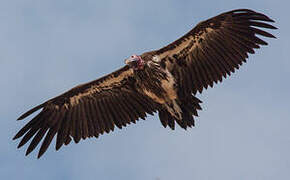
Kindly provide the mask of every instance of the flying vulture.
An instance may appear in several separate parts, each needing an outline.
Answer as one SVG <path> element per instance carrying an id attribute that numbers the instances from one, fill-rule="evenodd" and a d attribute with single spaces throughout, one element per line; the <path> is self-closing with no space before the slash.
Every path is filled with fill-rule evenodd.
<path id="1" fill-rule="evenodd" d="M 39 151 L 38 158 L 46 151 L 52 140 L 56 135 L 56 151 L 64 145 L 68 145 L 72 139 L 77 143 L 82 139 L 93 137 L 98 138 L 100 134 L 108 133 L 114 130 L 115 126 L 121 129 L 129 124 L 134 123 L 140 118 L 145 119 L 147 114 L 158 112 L 159 118 L 164 127 L 169 126 L 173 131 L 176 123 L 182 128 L 194 127 L 194 116 L 198 116 L 197 110 L 201 110 L 200 101 L 195 95 L 223 80 L 246 62 L 249 53 L 254 55 L 256 49 L 268 44 L 260 36 L 275 38 L 273 35 L 260 28 L 277 29 L 268 23 L 275 22 L 265 15 L 248 9 L 238 9 L 223 13 L 200 23 L 181 38 L 160 49 L 144 53 L 140 55 L 133 55 L 125 60 L 125 66 L 114 72 L 98 79 L 78 86 L 33 108 L 20 116 L 18 120 L 24 119 L 41 108 L 41 111 L 18 132 L 13 139 L 22 138 L 18 146 L 18 149 L 32 139 L 26 151 L 26 155 L 33 151 L 43 138 Z"/>

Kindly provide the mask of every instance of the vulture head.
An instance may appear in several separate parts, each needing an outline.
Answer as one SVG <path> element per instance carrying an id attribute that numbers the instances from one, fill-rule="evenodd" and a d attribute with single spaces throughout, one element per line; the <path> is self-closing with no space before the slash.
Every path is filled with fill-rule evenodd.
<path id="1" fill-rule="evenodd" d="M 135 70 L 142 70 L 144 67 L 145 63 L 144 60 L 139 56 L 134 54 L 132 55 L 128 58 L 125 60 L 125 64 L 129 65 L 129 66 Z"/>

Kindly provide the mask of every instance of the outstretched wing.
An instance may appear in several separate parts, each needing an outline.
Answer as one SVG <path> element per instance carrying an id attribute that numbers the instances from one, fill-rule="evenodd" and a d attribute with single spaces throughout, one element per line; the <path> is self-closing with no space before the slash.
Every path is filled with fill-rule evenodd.
<path id="1" fill-rule="evenodd" d="M 184 36 L 172 43 L 154 52 L 155 60 L 159 61 L 162 68 L 167 68 L 171 71 L 178 81 L 183 93 L 195 93 L 198 91 L 201 93 L 203 89 L 209 86 L 213 87 L 214 82 L 222 81 L 222 77 L 229 75 L 239 68 L 248 57 L 248 53 L 254 54 L 254 49 L 258 48 L 262 45 L 267 45 L 267 43 L 255 35 L 259 35 L 267 37 L 275 38 L 273 35 L 260 29 L 261 28 L 276 29 L 275 27 L 265 22 L 275 22 L 271 19 L 263 14 L 246 9 L 239 9 L 224 13 L 200 23 Z"/>
<path id="2" fill-rule="evenodd" d="M 84 84 L 78 86 L 38 106 L 23 114 L 18 120 L 23 119 L 30 115 L 34 112 L 42 108 L 42 111 L 29 122 L 17 133 L 13 139 L 23 137 L 19 144 L 18 148 L 24 145 L 31 139 L 32 140 L 26 152 L 26 156 L 44 139 L 39 151 L 38 158 L 46 151 L 54 136 L 57 135 L 56 142 L 56 151 L 64 144 L 69 144 L 72 138 L 77 143 L 82 139 L 89 137 L 97 137 L 105 132 L 108 133 L 114 130 L 115 125 L 120 129 L 128 124 L 136 122 L 140 117 L 145 119 L 147 113 L 152 114 L 155 110 L 154 103 L 149 99 L 136 91 L 134 84 L 135 80 L 133 76 L 133 70 L 127 66 L 119 70 L 97 80 Z"/>

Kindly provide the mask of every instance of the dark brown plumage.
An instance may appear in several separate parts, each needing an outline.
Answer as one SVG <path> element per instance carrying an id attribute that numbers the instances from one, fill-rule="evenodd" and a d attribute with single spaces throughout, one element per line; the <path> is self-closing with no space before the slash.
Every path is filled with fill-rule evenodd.
<path id="1" fill-rule="evenodd" d="M 116 126 L 121 129 L 131 123 L 135 123 L 140 118 L 145 119 L 147 114 L 152 114 L 158 110 L 161 123 L 165 127 L 175 128 L 175 122 L 185 129 L 194 126 L 194 116 L 198 115 L 196 110 L 201 110 L 200 105 L 201 101 L 194 96 L 197 92 L 201 92 L 209 86 L 222 81 L 223 77 L 229 76 L 245 62 L 249 52 L 252 54 L 262 45 L 268 44 L 257 35 L 274 38 L 273 35 L 258 28 L 277 29 L 268 23 L 275 21 L 260 13 L 245 8 L 224 13 L 200 23 L 184 36 L 167 46 L 155 51 L 147 52 L 139 56 L 134 55 L 126 61 L 126 66 L 106 76 L 94 81 L 80 85 L 66 92 L 39 105 L 20 116 L 17 120 L 22 120 L 38 110 L 43 109 L 17 133 L 13 139 L 21 138 L 18 148 L 31 141 L 26 151 L 26 155 L 33 151 L 43 138 L 38 156 L 42 156 L 56 135 L 56 150 L 69 143 L 72 139 L 77 143 L 82 139 L 90 137 L 97 137 L 101 134 L 113 131 Z"/>

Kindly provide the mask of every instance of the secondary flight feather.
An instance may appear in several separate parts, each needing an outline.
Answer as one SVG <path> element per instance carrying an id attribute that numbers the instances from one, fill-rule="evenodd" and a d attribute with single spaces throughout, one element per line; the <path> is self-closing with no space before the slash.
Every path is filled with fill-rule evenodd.
<path id="1" fill-rule="evenodd" d="M 221 14 L 200 23 L 185 35 L 172 43 L 158 50 L 147 52 L 140 55 L 133 55 L 125 60 L 125 66 L 110 74 L 94 81 L 77 86 L 66 92 L 39 105 L 20 116 L 17 120 L 22 120 L 41 108 L 41 111 L 33 118 L 17 133 L 13 139 L 22 138 L 17 148 L 19 148 L 31 140 L 26 152 L 26 156 L 35 149 L 37 145 L 41 143 L 38 157 L 42 156 L 49 146 L 54 137 L 56 137 L 56 150 L 70 143 L 72 139 L 77 143 L 82 139 L 97 137 L 102 134 L 112 132 L 116 126 L 121 129 L 129 124 L 134 123 L 140 118 L 145 119 L 147 114 L 158 112 L 160 121 L 164 127 L 168 126 L 174 130 L 176 123 L 184 129 L 194 126 L 194 116 L 198 116 L 197 110 L 201 110 L 200 100 L 195 97 L 196 93 L 201 92 L 216 83 L 220 82 L 245 63 L 249 53 L 253 54 L 262 45 L 268 45 L 261 37 L 275 38 L 273 35 L 261 29 L 277 29 L 271 25 L 274 21 L 265 15 L 248 9 L 238 9 Z"/>

